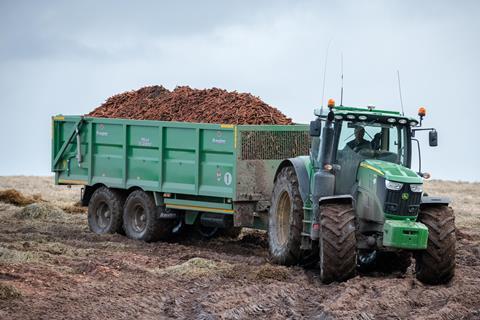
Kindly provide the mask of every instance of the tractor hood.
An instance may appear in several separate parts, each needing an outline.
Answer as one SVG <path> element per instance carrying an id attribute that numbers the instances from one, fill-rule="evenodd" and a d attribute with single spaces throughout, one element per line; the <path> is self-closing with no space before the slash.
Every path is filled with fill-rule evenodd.
<path id="1" fill-rule="evenodd" d="M 360 165 L 361 167 L 369 169 L 375 172 L 379 175 L 384 177 L 387 180 L 404 183 L 419 184 L 423 183 L 423 179 L 416 173 L 412 170 L 406 167 L 393 163 L 380 160 L 364 160 Z"/>

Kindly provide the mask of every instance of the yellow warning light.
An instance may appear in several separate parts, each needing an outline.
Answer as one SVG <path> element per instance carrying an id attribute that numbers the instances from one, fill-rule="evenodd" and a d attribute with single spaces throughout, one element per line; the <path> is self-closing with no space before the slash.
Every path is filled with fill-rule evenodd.
<path id="1" fill-rule="evenodd" d="M 422 106 L 423 107 L 419 107 L 418 111 L 418 115 L 421 117 L 425 117 L 426 115 L 426 108 Z"/>
<path id="2" fill-rule="evenodd" d="M 328 101 L 328 107 L 331 108 L 335 106 L 335 100 L 332 98 L 331 97 Z"/>

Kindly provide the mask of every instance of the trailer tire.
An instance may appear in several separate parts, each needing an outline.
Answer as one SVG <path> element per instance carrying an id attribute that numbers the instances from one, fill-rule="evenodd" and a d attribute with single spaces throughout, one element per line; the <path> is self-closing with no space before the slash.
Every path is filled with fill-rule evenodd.
<path id="1" fill-rule="evenodd" d="M 142 190 L 135 190 L 127 198 L 124 208 L 123 217 L 124 229 L 127 236 L 132 239 L 150 242 L 168 238 L 172 234 L 172 230 L 174 226 L 174 220 L 168 219 L 157 219 L 157 210 L 162 210 L 156 206 L 152 195 L 147 193 Z"/>
<path id="2" fill-rule="evenodd" d="M 354 276 L 356 271 L 357 254 L 356 250 L 355 223 L 355 219 L 354 210 L 350 204 L 329 204 L 321 205 L 320 210 L 321 218 L 320 229 L 319 252 L 320 278 L 323 283 L 330 283 L 334 281 L 344 281 Z"/>
<path id="3" fill-rule="evenodd" d="M 416 261 L 416 275 L 417 279 L 424 283 L 434 285 L 447 283 L 453 278 L 455 269 L 455 249 L 456 241 L 455 232 L 454 213 L 452 208 L 447 206 L 432 206 L 421 209 L 418 220 L 428 227 L 429 232 L 427 249 L 420 252 L 416 253 L 415 257 Z"/>
<path id="4" fill-rule="evenodd" d="M 282 168 L 277 176 L 274 187 L 272 197 L 272 201 L 269 213 L 268 233 L 269 247 L 271 257 L 273 262 L 284 265 L 291 265 L 299 263 L 302 255 L 300 247 L 303 218 L 303 202 L 300 194 L 298 178 L 293 167 L 290 166 Z"/>
<path id="5" fill-rule="evenodd" d="M 88 224 L 91 231 L 98 234 L 117 233 L 122 233 L 122 219 L 124 199 L 120 193 L 107 187 L 100 187 L 93 192 L 88 205 Z"/>

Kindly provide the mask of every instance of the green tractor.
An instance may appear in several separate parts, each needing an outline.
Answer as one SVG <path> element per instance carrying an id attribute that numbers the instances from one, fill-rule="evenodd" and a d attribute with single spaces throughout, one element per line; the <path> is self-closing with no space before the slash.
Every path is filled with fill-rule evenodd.
<path id="1" fill-rule="evenodd" d="M 345 281 L 360 271 L 379 270 L 385 272 L 405 272 L 415 257 L 416 278 L 427 284 L 440 284 L 449 282 L 454 275 L 455 263 L 455 233 L 454 214 L 446 198 L 428 196 L 423 190 L 423 180 L 429 177 L 428 173 L 416 172 L 411 169 L 412 141 L 416 143 L 419 151 L 419 141 L 414 137 L 418 131 L 429 130 L 429 146 L 437 146 L 437 133 L 435 129 L 420 127 L 426 110 L 419 108 L 419 121 L 394 111 L 378 110 L 373 107 L 359 108 L 339 106 L 331 99 L 326 110 L 315 110 L 316 119 L 310 123 L 311 148 L 310 155 L 284 160 L 277 169 L 268 223 L 270 253 L 274 262 L 286 265 L 296 264 L 302 261 L 319 261 L 321 282 Z"/>

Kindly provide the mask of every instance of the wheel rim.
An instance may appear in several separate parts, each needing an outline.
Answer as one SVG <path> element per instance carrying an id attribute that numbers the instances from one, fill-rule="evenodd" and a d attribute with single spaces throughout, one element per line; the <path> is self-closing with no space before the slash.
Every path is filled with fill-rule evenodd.
<path id="1" fill-rule="evenodd" d="M 135 231 L 136 232 L 140 233 L 144 231 L 146 227 L 147 221 L 146 217 L 147 219 L 146 213 L 142 205 L 136 205 L 134 208 L 132 215 L 132 226 Z"/>
<path id="2" fill-rule="evenodd" d="M 284 245 L 287 243 L 289 235 L 289 220 L 292 206 L 291 205 L 290 197 L 287 191 L 283 191 L 279 198 L 277 206 L 277 226 L 276 230 L 277 235 L 277 239 L 280 245 Z"/>
<path id="3" fill-rule="evenodd" d="M 106 202 L 102 202 L 99 206 L 96 211 L 96 216 L 95 214 L 97 224 L 100 228 L 104 229 L 107 228 L 110 223 L 111 218 L 111 214 L 110 209 Z"/>

